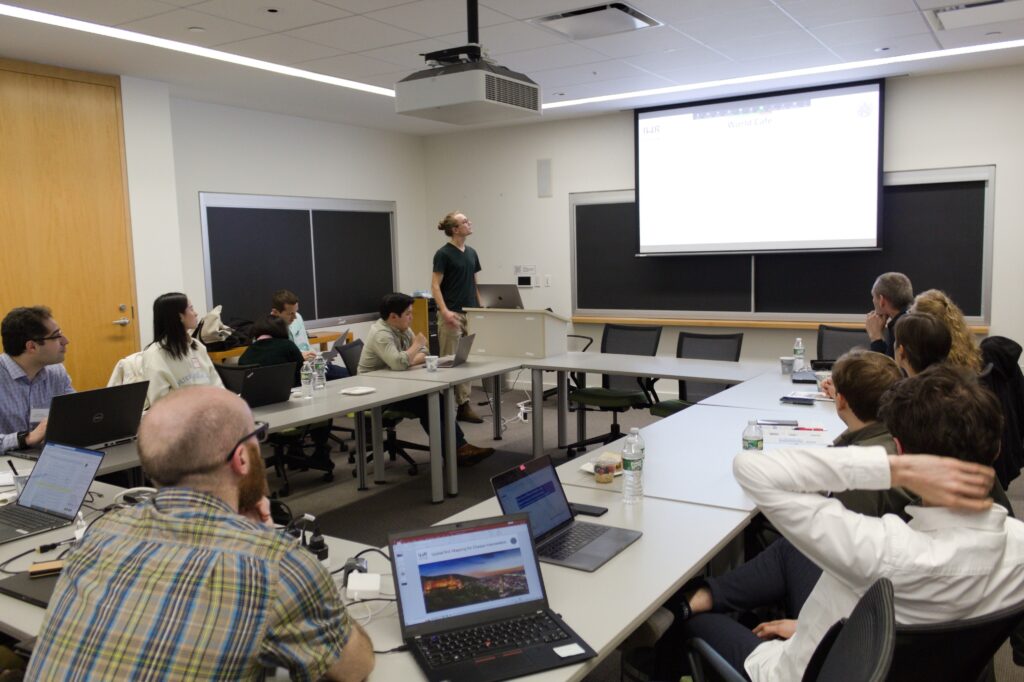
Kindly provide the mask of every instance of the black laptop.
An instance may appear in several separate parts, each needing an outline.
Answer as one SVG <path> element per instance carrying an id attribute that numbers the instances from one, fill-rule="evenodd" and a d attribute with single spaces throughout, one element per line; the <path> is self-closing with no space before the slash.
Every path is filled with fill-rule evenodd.
<path id="1" fill-rule="evenodd" d="M 46 429 L 46 440 L 69 445 L 91 448 L 104 448 L 131 441 L 136 437 L 149 386 L 148 380 L 52 397 Z"/>
<path id="2" fill-rule="evenodd" d="M 47 608 L 58 579 L 60 575 L 51 575 L 40 577 L 31 577 L 27 571 L 4 579 L 0 581 L 0 593 L 43 608 Z"/>
<path id="3" fill-rule="evenodd" d="M 0 508 L 0 544 L 70 525 L 75 518 L 96 475 L 104 455 L 102 451 L 80 448 L 48 441 L 45 445 L 17 501 Z"/>
<path id="4" fill-rule="evenodd" d="M 642 533 L 634 530 L 576 520 L 550 457 L 545 455 L 515 467 L 493 477 L 491 483 L 503 513 L 510 514 L 521 512 L 528 512 L 539 559 L 544 562 L 590 572 L 595 570 L 641 537 Z"/>
<path id="5" fill-rule="evenodd" d="M 591 659 L 597 654 L 549 607 L 526 513 L 431 527 L 423 530 L 390 534 L 389 547 L 403 638 L 431 682 L 489 682 L 523 676 Z"/>
<path id="6" fill-rule="evenodd" d="M 264 366 L 248 365 L 215 365 L 226 389 L 239 394 L 251 408 L 281 402 L 288 400 L 295 381 L 296 364 L 291 362 Z"/>

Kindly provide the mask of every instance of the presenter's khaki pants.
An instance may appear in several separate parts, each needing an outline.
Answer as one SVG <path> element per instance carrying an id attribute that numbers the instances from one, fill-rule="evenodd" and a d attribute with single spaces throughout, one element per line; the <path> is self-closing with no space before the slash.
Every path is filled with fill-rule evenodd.
<path id="1" fill-rule="evenodd" d="M 439 352 L 441 356 L 452 355 L 456 352 L 458 342 L 460 338 L 468 333 L 468 323 L 467 316 L 463 313 L 457 313 L 459 321 L 458 327 L 452 327 L 440 319 L 438 324 Z M 470 383 L 465 383 L 454 386 L 456 406 L 468 403 L 470 394 Z"/>

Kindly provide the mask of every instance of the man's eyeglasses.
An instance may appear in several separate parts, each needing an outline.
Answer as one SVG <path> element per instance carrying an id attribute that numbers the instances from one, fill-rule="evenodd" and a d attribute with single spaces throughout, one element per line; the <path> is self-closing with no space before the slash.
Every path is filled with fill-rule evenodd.
<path id="1" fill-rule="evenodd" d="M 59 328 L 58 330 L 51 334 L 47 336 L 39 338 L 31 339 L 36 342 L 41 344 L 46 342 L 50 340 L 57 340 L 65 337 L 62 332 Z"/>
<path id="2" fill-rule="evenodd" d="M 259 443 L 265 442 L 267 438 L 269 426 L 268 422 L 257 421 L 255 423 L 256 429 L 239 439 L 229 452 L 225 460 L 228 462 L 232 459 L 237 448 L 251 438 L 255 437 Z"/>

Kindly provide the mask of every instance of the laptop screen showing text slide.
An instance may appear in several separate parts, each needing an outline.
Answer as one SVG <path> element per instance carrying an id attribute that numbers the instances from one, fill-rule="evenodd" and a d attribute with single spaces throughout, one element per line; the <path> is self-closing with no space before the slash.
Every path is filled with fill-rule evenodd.
<path id="1" fill-rule="evenodd" d="M 19 505 L 54 514 L 70 519 L 77 513 L 103 459 L 103 453 L 85 449 L 51 443 L 48 443 L 34 467 L 29 480 L 18 501 Z"/>
<path id="2" fill-rule="evenodd" d="M 537 537 L 541 537 L 554 528 L 572 519 L 572 514 L 559 481 L 552 467 L 548 466 L 500 488 L 496 492 L 504 513 L 528 512 L 531 525 Z"/>
<path id="3" fill-rule="evenodd" d="M 513 523 L 505 522 L 463 530 L 457 530 L 399 540 L 392 543 L 405 627 L 543 599 L 544 594 L 527 524 L 524 520 Z"/>

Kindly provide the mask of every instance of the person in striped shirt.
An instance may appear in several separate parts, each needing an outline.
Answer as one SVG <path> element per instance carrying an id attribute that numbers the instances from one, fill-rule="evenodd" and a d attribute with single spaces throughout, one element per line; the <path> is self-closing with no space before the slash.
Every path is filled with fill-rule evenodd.
<path id="1" fill-rule="evenodd" d="M 268 669 L 285 668 L 294 680 L 365 680 L 375 662 L 369 637 L 349 618 L 328 570 L 294 538 L 270 526 L 265 474 L 258 443 L 267 425 L 255 425 L 246 403 L 221 387 L 192 387 L 170 393 L 150 410 L 139 429 L 139 455 L 145 473 L 159 487 L 156 495 L 146 502 L 105 515 L 92 524 L 80 545 L 70 553 L 54 591 L 25 678 L 37 680 L 150 680 L 162 679 L 249 680 L 264 678 Z"/>

